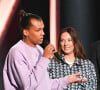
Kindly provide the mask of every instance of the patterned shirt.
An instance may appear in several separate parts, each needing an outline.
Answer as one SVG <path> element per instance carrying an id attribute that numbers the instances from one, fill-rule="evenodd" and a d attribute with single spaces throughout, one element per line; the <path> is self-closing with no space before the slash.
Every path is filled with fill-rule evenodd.
<path id="1" fill-rule="evenodd" d="M 97 79 L 95 69 L 93 64 L 90 60 L 86 60 L 80 59 L 80 62 L 78 58 L 77 57 L 72 67 L 69 66 L 65 61 L 64 56 L 62 56 L 62 60 L 65 62 L 58 62 L 53 59 L 51 59 L 51 63 L 50 61 L 48 69 L 49 75 L 49 77 L 53 79 L 58 78 L 64 77 L 69 75 L 74 74 L 78 72 L 82 72 L 82 74 L 78 77 L 83 78 L 88 78 L 88 81 L 87 81 L 83 83 L 73 83 L 68 85 L 67 88 L 62 89 L 65 90 L 96 90 L 97 86 Z"/>

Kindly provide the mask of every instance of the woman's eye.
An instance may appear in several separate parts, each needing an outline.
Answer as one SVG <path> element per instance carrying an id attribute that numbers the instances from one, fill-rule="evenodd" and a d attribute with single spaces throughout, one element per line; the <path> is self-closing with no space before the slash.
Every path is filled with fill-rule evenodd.
<path id="1" fill-rule="evenodd" d="M 70 38 L 68 41 L 72 41 Z"/>
<path id="2" fill-rule="evenodd" d="M 64 42 L 64 40 L 61 40 L 61 42 Z"/>

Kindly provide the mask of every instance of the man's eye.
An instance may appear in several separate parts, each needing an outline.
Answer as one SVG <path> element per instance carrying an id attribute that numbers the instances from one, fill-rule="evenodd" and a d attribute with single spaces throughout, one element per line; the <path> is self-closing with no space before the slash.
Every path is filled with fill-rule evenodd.
<path id="1" fill-rule="evenodd" d="M 39 29 L 35 31 L 39 32 L 41 30 Z"/>

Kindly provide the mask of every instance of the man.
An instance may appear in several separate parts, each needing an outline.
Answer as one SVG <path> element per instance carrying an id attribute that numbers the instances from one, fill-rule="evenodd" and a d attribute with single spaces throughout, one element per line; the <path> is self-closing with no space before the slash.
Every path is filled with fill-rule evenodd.
<path id="1" fill-rule="evenodd" d="M 21 40 L 10 49 L 7 55 L 3 71 L 4 85 L 5 90 L 63 90 L 64 87 L 67 87 L 67 83 L 68 84 L 75 82 L 84 82 L 88 80 L 85 78 L 81 79 L 77 77 L 77 76 L 81 74 L 80 72 L 76 74 L 66 77 L 58 79 L 51 80 L 49 79 L 49 75 L 47 71 L 47 67 L 49 62 L 49 58 L 52 57 L 54 52 L 55 52 L 54 49 L 53 45 L 49 44 L 44 50 L 44 52 L 43 53 L 43 49 L 38 45 L 42 43 L 44 34 L 43 28 L 44 30 L 44 25 L 43 20 L 39 16 L 29 13 L 22 13 L 23 16 L 21 20 L 20 25 L 21 31 L 23 35 L 23 39 Z"/>
<path id="2" fill-rule="evenodd" d="M 92 48 L 90 49 L 92 49 L 91 54 L 91 60 L 94 64 L 96 69 L 97 77 L 97 90 L 100 90 L 100 40 L 96 41 L 96 42 L 92 44 Z"/>

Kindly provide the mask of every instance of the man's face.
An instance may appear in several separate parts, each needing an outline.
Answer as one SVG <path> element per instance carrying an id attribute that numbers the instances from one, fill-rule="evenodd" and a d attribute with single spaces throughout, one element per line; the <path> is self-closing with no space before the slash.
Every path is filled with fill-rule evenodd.
<path id="1" fill-rule="evenodd" d="M 28 29 L 30 30 L 25 30 L 27 29 L 23 30 L 23 35 L 24 33 L 25 37 L 24 41 L 29 45 L 33 47 L 37 44 L 41 44 L 43 41 L 44 33 L 43 28 L 44 30 L 44 24 L 42 20 L 40 21 L 39 21 L 35 19 L 31 19 L 31 22 L 32 26 Z"/>

